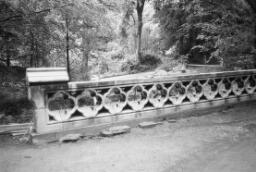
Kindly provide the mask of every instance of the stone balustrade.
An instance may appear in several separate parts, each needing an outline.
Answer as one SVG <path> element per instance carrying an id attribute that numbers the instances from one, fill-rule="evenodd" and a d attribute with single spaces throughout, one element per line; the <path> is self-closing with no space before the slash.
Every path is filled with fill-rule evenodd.
<path id="1" fill-rule="evenodd" d="M 51 69 L 45 69 L 41 70 L 40 69 L 27 70 L 30 97 L 35 103 L 37 107 L 35 119 L 36 129 L 37 133 L 48 133 L 85 128 L 108 123 L 116 123 L 129 120 L 134 120 L 144 118 L 152 118 L 160 116 L 170 116 L 174 113 L 190 110 L 213 107 L 255 99 L 256 85 L 256 70 L 230 71 L 201 74 L 170 76 L 166 76 L 155 78 L 109 81 L 87 82 L 68 82 L 66 71 L 63 69 L 57 72 Z M 29 76 L 33 76 L 33 82 L 29 82 Z M 47 80 L 47 75 L 50 75 L 50 81 Z M 39 78 L 37 83 L 37 76 Z"/>

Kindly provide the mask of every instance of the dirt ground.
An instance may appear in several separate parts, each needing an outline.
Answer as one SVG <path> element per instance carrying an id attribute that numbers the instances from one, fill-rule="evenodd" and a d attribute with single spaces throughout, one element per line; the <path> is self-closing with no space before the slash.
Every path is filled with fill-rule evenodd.
<path id="1" fill-rule="evenodd" d="M 175 124 L 166 122 L 154 128 L 148 129 L 133 128 L 130 133 L 109 138 L 96 138 L 87 140 L 83 139 L 75 143 L 70 143 L 62 144 L 56 143 L 40 146 L 25 145 L 14 142 L 1 141 L 0 146 L 0 171 L 5 172 L 102 172 L 195 172 L 255 172 L 256 166 L 256 102 L 241 105 L 237 105 L 228 109 L 212 113 L 199 117 L 192 117 L 178 120 Z"/>

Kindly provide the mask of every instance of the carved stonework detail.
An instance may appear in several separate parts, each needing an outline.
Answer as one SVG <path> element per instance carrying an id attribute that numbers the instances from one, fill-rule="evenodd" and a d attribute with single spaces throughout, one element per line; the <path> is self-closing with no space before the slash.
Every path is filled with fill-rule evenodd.
<path id="1" fill-rule="evenodd" d="M 208 79 L 208 80 L 203 86 L 203 93 L 205 97 L 209 100 L 213 100 L 218 93 L 218 84 L 212 79 Z"/>
<path id="2" fill-rule="evenodd" d="M 133 113 L 138 111 L 151 110 L 158 108 L 164 108 L 177 105 L 190 104 L 202 101 L 207 102 L 207 101 L 232 98 L 235 96 L 239 96 L 251 94 L 255 94 L 256 90 L 256 79 L 254 75 L 237 75 L 227 76 L 222 74 L 221 76 L 215 77 L 214 75 L 209 78 L 193 77 L 178 81 L 168 81 L 164 80 L 163 83 L 151 83 L 149 82 L 137 84 L 128 84 L 100 87 L 95 86 L 91 88 L 66 90 L 47 93 L 46 108 L 50 122 L 63 122 L 91 118 L 120 114 Z"/>
<path id="3" fill-rule="evenodd" d="M 199 101 L 200 98 L 203 94 L 203 89 L 200 83 L 198 82 L 200 81 L 193 81 L 188 85 L 187 90 L 187 95 L 188 99 L 192 102 L 196 102 Z"/>
<path id="4" fill-rule="evenodd" d="M 148 100 L 147 91 L 142 87 L 144 86 L 138 85 L 137 85 L 133 87 L 127 94 L 128 103 L 133 109 L 134 110 L 136 111 L 141 110 L 143 109 L 145 104 L 146 104 Z"/>
<path id="5" fill-rule="evenodd" d="M 105 94 L 104 101 L 104 106 L 108 109 L 111 114 L 114 114 L 122 112 L 122 111 L 125 106 L 127 102 L 125 93 L 119 88 L 117 87 L 113 87 Z"/>
<path id="6" fill-rule="evenodd" d="M 248 94 L 253 94 L 254 93 L 256 88 L 256 84 L 255 77 L 253 76 L 249 76 L 245 81 L 245 90 L 246 90 Z"/>
<path id="7" fill-rule="evenodd" d="M 167 91 L 162 84 L 155 84 L 149 91 L 149 100 L 154 106 L 155 107 L 162 107 L 167 99 L 168 98 L 167 95 Z"/>
<path id="8" fill-rule="evenodd" d="M 49 99 L 47 104 L 47 108 L 49 115 L 57 121 L 64 121 L 69 120 L 70 116 L 71 118 L 72 113 L 74 113 L 76 109 L 75 100 L 75 98 L 71 96 L 67 93 L 63 91 L 59 91 L 55 93 L 52 98 Z"/>
<path id="9" fill-rule="evenodd" d="M 82 113 L 84 117 L 95 117 L 98 113 L 99 110 L 103 107 L 102 102 L 103 98 L 99 95 L 93 90 L 84 90 L 82 94 L 77 97 L 77 102 L 76 102 L 78 106 L 78 111 Z"/>
<path id="10" fill-rule="evenodd" d="M 241 95 L 244 90 L 244 82 L 242 78 L 240 77 L 236 78 L 235 77 L 235 81 L 234 79 L 231 84 L 232 86 L 232 90 L 234 94 L 238 96 Z"/>
<path id="11" fill-rule="evenodd" d="M 186 88 L 181 82 L 177 82 L 173 84 L 169 89 L 169 99 L 174 105 L 181 104 L 184 99 L 185 99 L 186 95 Z"/>
<path id="12" fill-rule="evenodd" d="M 219 88 L 219 94 L 220 94 L 222 98 L 227 98 L 231 92 L 232 90 L 232 86 L 230 80 L 227 78 L 223 78 L 225 79 L 222 79 L 218 86 Z"/>

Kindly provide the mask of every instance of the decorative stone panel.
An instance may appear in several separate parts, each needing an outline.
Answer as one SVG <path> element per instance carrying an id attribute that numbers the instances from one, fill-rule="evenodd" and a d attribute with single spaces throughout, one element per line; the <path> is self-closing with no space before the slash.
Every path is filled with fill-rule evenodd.
<path id="1" fill-rule="evenodd" d="M 188 110 L 193 107 L 210 107 L 214 105 L 221 105 L 231 100 L 234 102 L 253 99 L 256 97 L 256 70 L 250 70 L 246 71 L 234 71 L 192 75 L 173 76 L 161 78 L 129 80 L 94 82 L 70 82 L 63 86 L 52 83 L 49 85 L 34 85 L 30 85 L 29 92 L 30 97 L 36 102 L 37 107 L 36 122 L 38 126 L 36 131 L 43 132 L 47 132 L 63 130 L 82 127 L 87 127 L 82 125 L 93 125 L 97 121 L 100 123 L 106 119 L 108 119 L 107 123 L 113 123 L 122 119 L 134 118 L 138 116 L 142 116 L 147 114 L 157 113 L 154 115 L 161 115 L 158 113 L 172 113 L 172 108 L 179 112 L 183 109 Z M 62 126 L 64 124 L 70 126 L 63 129 Z M 30 75 L 34 77 L 33 71 L 29 71 Z"/>
<path id="2" fill-rule="evenodd" d="M 137 85 L 133 87 L 127 94 L 128 103 L 132 108 L 132 109 L 136 111 L 141 110 L 143 109 L 145 105 L 148 101 L 148 96 L 147 89 L 146 91 L 142 85 Z"/>
<path id="3" fill-rule="evenodd" d="M 183 103 L 182 102 L 186 97 L 186 87 L 181 83 L 183 82 L 177 82 L 173 84 L 170 88 L 168 92 L 169 92 L 169 97 L 170 101 L 175 105 Z"/>
<path id="4" fill-rule="evenodd" d="M 75 111 L 77 107 L 76 106 L 75 102 L 76 102 L 75 98 L 71 96 L 66 92 L 62 91 L 58 91 L 49 99 L 47 104 L 47 108 L 49 115 L 49 119 L 51 119 L 54 121 L 65 121 L 69 120 L 71 116 Z"/>
<path id="5" fill-rule="evenodd" d="M 84 117 L 95 117 L 98 113 L 98 112 L 103 106 L 103 99 L 101 95 L 97 94 L 97 92 L 93 90 L 89 89 L 87 89 L 83 91 L 83 93 L 76 98 L 77 110 L 82 113 Z"/>
<path id="6" fill-rule="evenodd" d="M 214 79 L 208 79 L 207 81 L 203 86 L 203 93 L 207 100 L 213 100 L 216 96 L 218 93 L 218 85 L 215 81 Z"/>
<path id="7" fill-rule="evenodd" d="M 149 101 L 155 106 L 153 107 L 159 108 L 157 107 L 162 107 L 167 99 L 168 99 L 167 91 L 162 84 L 155 84 L 149 91 Z"/>

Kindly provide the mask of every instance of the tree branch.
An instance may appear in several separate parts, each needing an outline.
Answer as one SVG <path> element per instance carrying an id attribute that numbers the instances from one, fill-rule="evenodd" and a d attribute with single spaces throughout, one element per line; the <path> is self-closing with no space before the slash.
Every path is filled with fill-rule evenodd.
<path id="1" fill-rule="evenodd" d="M 0 23 L 6 22 L 12 20 L 12 19 L 16 19 L 16 20 L 23 17 L 21 14 L 19 15 L 17 15 L 11 16 L 5 19 L 1 20 L 0 19 Z M 32 12 L 26 15 L 30 16 L 36 14 L 38 14 L 46 12 L 50 12 L 50 9 L 43 9 L 45 10 L 36 11 Z"/>

